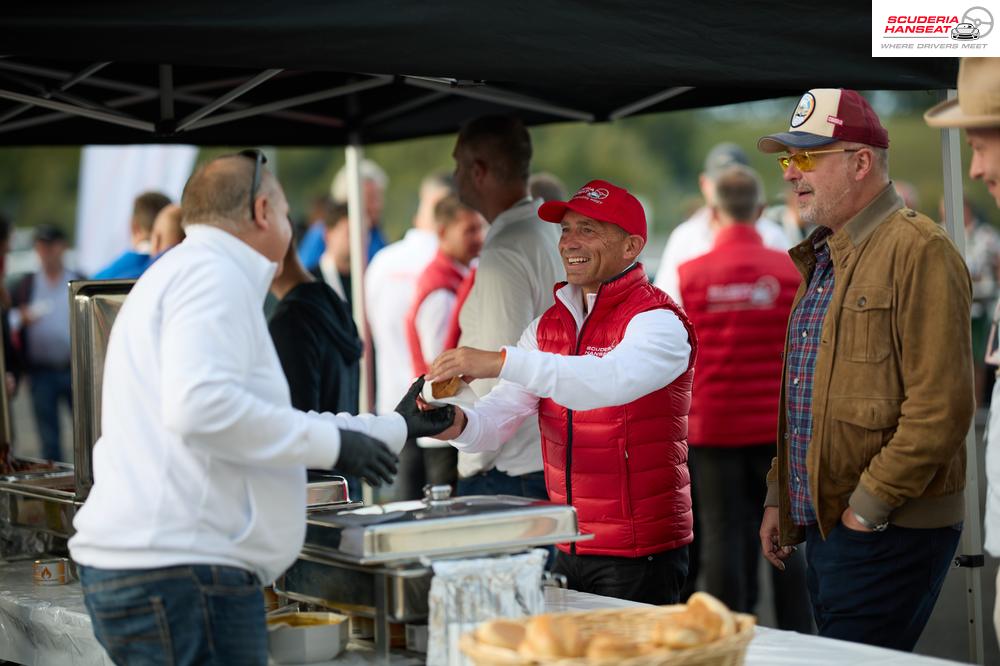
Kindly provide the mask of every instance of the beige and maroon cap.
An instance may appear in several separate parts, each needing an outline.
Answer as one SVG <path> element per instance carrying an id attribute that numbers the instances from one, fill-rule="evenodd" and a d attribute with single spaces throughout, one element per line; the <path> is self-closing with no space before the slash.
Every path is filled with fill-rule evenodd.
<path id="1" fill-rule="evenodd" d="M 785 151 L 789 148 L 803 149 L 814 148 L 840 141 L 855 142 L 881 148 L 888 148 L 889 142 L 888 132 L 881 124 L 877 115 L 864 97 L 854 90 L 842 89 L 812 89 L 801 97 L 791 117 L 789 131 L 762 137 L 756 145 L 761 152 L 772 153 Z"/>

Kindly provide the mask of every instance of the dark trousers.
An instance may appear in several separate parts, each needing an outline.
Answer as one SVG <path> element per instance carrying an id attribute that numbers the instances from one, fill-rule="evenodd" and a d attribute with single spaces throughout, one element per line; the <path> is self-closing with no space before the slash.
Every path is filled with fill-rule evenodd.
<path id="1" fill-rule="evenodd" d="M 548 500 L 543 471 L 533 472 L 518 476 L 512 476 L 494 468 L 486 472 L 480 473 L 470 477 L 459 479 L 457 491 L 458 496 L 477 495 L 509 495 Z"/>
<path id="2" fill-rule="evenodd" d="M 688 457 L 696 463 L 692 467 L 697 505 L 698 530 L 696 537 L 700 543 L 701 570 L 704 575 L 704 589 L 720 599 L 732 609 L 741 612 L 754 613 L 759 597 L 758 575 L 761 552 L 759 534 L 766 491 L 766 478 L 776 447 L 772 444 L 735 447 L 691 446 Z M 804 633 L 814 633 L 811 608 L 807 589 L 805 560 L 801 552 L 795 551 L 787 561 L 785 572 L 768 565 L 772 584 L 776 619 L 779 628 Z"/>
<path id="3" fill-rule="evenodd" d="M 109 570 L 80 566 L 79 570 L 86 606 L 92 621 L 94 634 L 115 664 L 147 666 L 191 666 L 266 665 L 268 661 L 264 601 L 261 585 L 256 576 L 245 570 L 226 566 L 194 565 L 155 569 Z"/>
<path id="4" fill-rule="evenodd" d="M 647 556 L 632 558 L 568 554 L 560 550 L 556 554 L 553 572 L 566 576 L 569 589 L 643 603 L 660 605 L 677 603 L 687 574 L 688 557 L 687 546 Z"/>
<path id="5" fill-rule="evenodd" d="M 399 455 L 399 470 L 394 486 L 394 497 L 398 500 L 422 499 L 424 485 L 450 485 L 454 488 L 457 481 L 457 450 L 451 446 L 436 448 L 422 448 L 412 439 L 408 439 Z"/>
<path id="6" fill-rule="evenodd" d="M 807 527 L 807 580 L 817 626 L 822 636 L 908 651 L 913 649 L 933 609 L 960 539 L 960 526 L 931 529 L 909 529 L 891 525 L 885 532 L 858 532 L 839 524 L 823 539 L 816 525 Z"/>
<path id="7" fill-rule="evenodd" d="M 71 369 L 54 369 L 32 368 L 29 372 L 29 385 L 37 430 L 42 444 L 42 457 L 49 460 L 63 460 L 61 449 L 59 402 L 62 400 L 66 402 L 68 408 L 72 409 Z"/>

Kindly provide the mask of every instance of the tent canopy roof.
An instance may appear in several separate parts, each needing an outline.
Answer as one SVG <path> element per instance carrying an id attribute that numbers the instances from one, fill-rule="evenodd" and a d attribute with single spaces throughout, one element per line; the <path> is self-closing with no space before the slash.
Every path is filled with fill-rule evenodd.
<path id="1" fill-rule="evenodd" d="M 454 132 L 463 120 L 482 113 L 515 110 L 531 124 L 564 120 L 603 121 L 637 113 L 701 107 L 795 94 L 812 87 L 848 87 L 858 89 L 930 89 L 954 86 L 958 59 L 870 58 L 871 19 L 865 8 L 818 4 L 806 10 L 721 0 L 685 4 L 638 0 L 617 6 L 584 0 L 427 2 L 319 0 L 280 3 L 251 0 L 227 8 L 186 1 L 125 4 L 104 0 L 52 8 L 42 3 L 9 3 L 0 9 L 4 56 L 0 57 L 0 145 L 173 142 L 203 144 L 340 145 L 355 132 L 365 144 Z"/>

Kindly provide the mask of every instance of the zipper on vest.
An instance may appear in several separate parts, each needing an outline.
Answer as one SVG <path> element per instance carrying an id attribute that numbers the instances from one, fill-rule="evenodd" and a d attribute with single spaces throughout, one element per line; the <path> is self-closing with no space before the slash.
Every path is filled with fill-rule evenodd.
<path id="1" fill-rule="evenodd" d="M 573 420 L 573 410 L 567 408 L 567 431 L 566 464 L 565 481 L 566 485 L 567 505 L 572 506 L 572 484 L 571 480 L 572 468 Z M 578 333 L 573 356 L 579 356 L 580 347 L 585 329 L 597 304 L 603 284 L 598 289 L 592 308 L 587 317 L 583 322 Z M 571 554 L 576 555 L 576 543 L 572 542 L 570 548 Z"/>

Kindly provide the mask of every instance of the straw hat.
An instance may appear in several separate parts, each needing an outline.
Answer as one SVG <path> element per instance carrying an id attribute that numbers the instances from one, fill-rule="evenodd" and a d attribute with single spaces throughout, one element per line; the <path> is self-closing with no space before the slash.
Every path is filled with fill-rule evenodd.
<path id="1" fill-rule="evenodd" d="M 932 127 L 975 128 L 1000 127 L 1000 58 L 964 58 L 961 62 L 958 77 L 958 98 L 943 102 L 931 108 L 923 115 L 928 125 Z"/>

